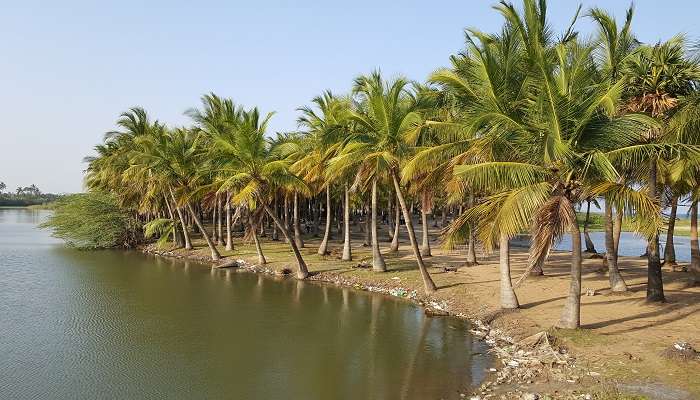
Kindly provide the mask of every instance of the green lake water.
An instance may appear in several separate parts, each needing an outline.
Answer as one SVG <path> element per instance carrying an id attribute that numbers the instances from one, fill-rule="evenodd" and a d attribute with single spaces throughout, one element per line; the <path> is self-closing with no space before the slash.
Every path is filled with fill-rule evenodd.
<path id="1" fill-rule="evenodd" d="M 482 381 L 491 362 L 486 346 L 469 335 L 467 322 L 450 318 L 427 318 L 416 305 L 378 295 L 285 279 L 278 280 L 236 270 L 211 270 L 203 265 L 148 256 L 136 252 L 116 251 L 79 251 L 65 248 L 63 244 L 35 226 L 48 215 L 48 211 L 0 208 L 0 399 L 456 399 Z"/>

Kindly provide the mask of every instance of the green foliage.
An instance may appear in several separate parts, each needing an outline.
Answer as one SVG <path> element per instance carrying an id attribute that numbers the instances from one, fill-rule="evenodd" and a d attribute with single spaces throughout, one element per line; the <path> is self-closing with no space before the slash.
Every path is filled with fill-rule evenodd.
<path id="1" fill-rule="evenodd" d="M 175 235 L 176 224 L 174 220 L 170 219 L 163 218 L 159 218 L 151 221 L 143 226 L 145 239 L 146 238 L 158 237 L 157 244 L 158 247 L 164 247 L 167 242 L 168 238 Z"/>
<path id="2" fill-rule="evenodd" d="M 53 214 L 40 227 L 53 230 L 53 235 L 66 241 L 70 246 L 83 249 L 126 248 L 134 247 L 139 242 L 141 229 L 138 222 L 131 213 L 126 211 L 119 206 L 114 196 L 97 192 L 90 192 L 66 196 L 57 202 Z"/>

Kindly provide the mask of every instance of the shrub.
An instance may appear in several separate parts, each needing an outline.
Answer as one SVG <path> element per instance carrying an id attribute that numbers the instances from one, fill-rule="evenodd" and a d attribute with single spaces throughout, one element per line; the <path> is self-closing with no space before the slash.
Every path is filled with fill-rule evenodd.
<path id="1" fill-rule="evenodd" d="M 54 211 L 47 221 L 40 226 L 44 228 L 51 229 L 54 236 L 65 240 L 69 246 L 83 249 L 130 248 L 138 244 L 141 238 L 142 227 L 132 213 L 120 207 L 115 197 L 111 195 L 93 192 L 79 194 L 69 195 L 57 201 L 55 205 Z"/>

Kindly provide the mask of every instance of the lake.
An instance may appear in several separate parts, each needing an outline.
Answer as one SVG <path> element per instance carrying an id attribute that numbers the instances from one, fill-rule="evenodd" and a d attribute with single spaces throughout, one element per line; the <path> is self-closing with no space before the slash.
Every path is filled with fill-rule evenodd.
<path id="1" fill-rule="evenodd" d="M 126 251 L 81 251 L 65 248 L 63 244 L 35 226 L 48 215 L 47 211 L 0 208 L 0 397 L 11 399 L 137 399 L 457 399 L 482 381 L 492 362 L 485 345 L 469 335 L 467 322 L 451 318 L 428 318 L 416 305 L 375 294 L 284 279 L 276 279 L 233 270 L 213 270 L 201 264 L 164 259 Z"/>
<path id="2" fill-rule="evenodd" d="M 619 254 L 623 256 L 639 256 L 645 253 L 647 243 L 645 239 L 631 232 L 622 232 L 620 236 L 619 250 Z M 690 262 L 690 238 L 686 236 L 674 236 L 674 246 L 677 261 L 682 262 Z M 591 239 L 594 243 L 596 250 L 600 253 L 605 253 L 606 249 L 605 244 L 605 232 L 590 232 Z M 555 247 L 554 249 L 571 251 L 571 237 L 568 233 L 562 239 Z M 660 235 L 660 250 L 661 258 L 663 259 L 666 235 L 664 233 Z M 582 247 L 585 251 L 585 243 L 583 233 L 581 237 Z"/>

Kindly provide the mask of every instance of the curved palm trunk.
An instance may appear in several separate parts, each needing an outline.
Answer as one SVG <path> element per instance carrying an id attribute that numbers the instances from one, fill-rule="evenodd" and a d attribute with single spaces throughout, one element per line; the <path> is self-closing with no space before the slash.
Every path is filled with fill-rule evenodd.
<path id="1" fill-rule="evenodd" d="M 700 249 L 698 239 L 698 201 L 696 200 L 692 202 L 690 210 L 690 246 L 691 256 L 690 271 L 693 276 L 693 285 L 700 285 Z"/>
<path id="2" fill-rule="evenodd" d="M 252 233 L 258 257 L 258 264 L 260 265 L 264 265 L 267 263 L 263 251 L 258 235 L 257 226 L 251 219 L 251 233 Z"/>
<path id="3" fill-rule="evenodd" d="M 613 292 L 624 292 L 628 290 L 625 282 L 621 276 L 618 269 L 616 251 L 614 232 L 614 225 L 612 211 L 612 206 L 606 199 L 605 210 L 605 231 L 606 253 L 606 258 L 608 269 L 610 287 Z"/>
<path id="4" fill-rule="evenodd" d="M 232 219 L 230 201 L 231 196 L 230 192 L 227 192 L 226 197 L 226 201 L 224 206 L 226 210 L 226 251 L 233 251 L 234 247 L 232 239 Z"/>
<path id="5" fill-rule="evenodd" d="M 379 272 L 386 272 L 386 265 L 380 251 L 378 240 L 377 213 L 378 202 L 377 195 L 377 182 L 375 177 L 372 182 L 371 205 L 371 241 L 373 260 L 373 270 Z"/>
<path id="6" fill-rule="evenodd" d="M 305 248 L 304 243 L 302 235 L 300 226 L 299 209 L 298 193 L 295 191 L 293 202 L 293 216 L 294 234 L 294 238 L 296 245 L 300 248 Z"/>
<path id="7" fill-rule="evenodd" d="M 347 261 L 352 260 L 351 244 L 350 227 L 350 214 L 349 193 L 349 189 L 347 184 L 345 184 L 344 193 L 344 241 L 342 257 L 342 261 Z"/>
<path id="8" fill-rule="evenodd" d="M 584 234 L 586 249 L 586 253 L 592 253 L 596 254 L 597 252 L 594 244 L 590 236 L 589 232 L 590 212 L 590 206 L 591 200 L 588 198 L 587 203 L 586 215 L 584 223 Z"/>
<path id="9" fill-rule="evenodd" d="M 219 253 L 204 227 L 199 217 L 189 202 L 186 205 L 195 223 L 199 229 L 209 248 L 210 248 L 212 260 L 216 261 L 220 259 L 220 255 Z"/>
<path id="10" fill-rule="evenodd" d="M 184 216 L 180 207 L 177 206 L 177 202 L 173 192 L 172 188 L 169 188 L 170 193 L 175 206 L 176 211 L 178 215 L 183 233 L 185 245 L 185 250 L 191 250 L 192 248 L 191 240 L 190 239 L 186 221 Z"/>
<path id="11" fill-rule="evenodd" d="M 309 274 L 307 266 L 297 246 L 295 241 L 290 238 L 290 234 L 287 229 L 282 226 L 282 222 L 272 211 L 267 204 L 264 204 L 264 209 L 273 220 L 287 240 L 294 254 L 295 258 L 297 262 L 297 279 L 303 279 L 308 278 Z"/>
<path id="12" fill-rule="evenodd" d="M 649 239 L 648 244 L 648 249 L 647 262 L 648 266 L 647 283 L 646 300 L 652 302 L 664 302 L 665 300 L 659 251 L 659 234 L 656 230 Z M 649 181 L 649 194 L 652 199 L 657 199 L 656 185 L 657 183 L 657 171 L 656 160 L 652 159 L 650 162 Z"/>
<path id="13" fill-rule="evenodd" d="M 513 289 L 511 280 L 509 256 L 509 238 L 505 235 L 501 235 L 500 239 L 499 252 L 500 285 L 500 298 L 501 308 L 506 309 L 514 309 L 519 308 L 519 303 L 516 295 Z"/>
<path id="14" fill-rule="evenodd" d="M 678 195 L 673 195 L 671 202 L 671 208 L 669 217 L 668 228 L 666 238 L 666 243 L 664 251 L 664 261 L 663 265 L 675 269 L 676 265 L 677 265 L 674 244 L 674 234 L 676 218 L 677 214 L 678 202 Z"/>
<path id="15" fill-rule="evenodd" d="M 320 255 L 324 255 L 328 253 L 328 243 L 330 236 L 332 221 L 331 198 L 330 190 L 329 186 L 326 190 L 326 217 L 324 230 L 324 234 L 320 247 L 319 245 L 318 254 Z"/>
<path id="16" fill-rule="evenodd" d="M 437 289 L 435 284 L 430 276 L 424 263 L 417 243 L 413 227 L 409 210 L 406 205 L 405 200 L 402 195 L 396 171 L 391 171 L 392 178 L 396 194 L 404 216 L 406 228 L 408 232 L 409 239 L 418 267 L 422 277 L 426 293 L 434 293 Z"/>
<path id="17" fill-rule="evenodd" d="M 399 237 L 401 222 L 400 224 L 401 214 L 401 206 L 399 201 L 398 196 L 396 196 L 395 217 L 394 233 L 392 239 L 390 250 L 392 252 L 398 252 L 399 248 Z"/>
<path id="18" fill-rule="evenodd" d="M 568 329 L 577 329 L 580 325 L 581 280 L 582 267 L 581 254 L 581 232 L 577 221 L 575 220 L 571 227 L 572 246 L 571 277 L 569 293 L 557 327 Z"/>
<path id="19" fill-rule="evenodd" d="M 177 223 L 175 219 L 175 216 L 167 196 L 164 192 L 163 195 L 169 217 L 173 222 L 174 226 L 173 231 L 173 238 L 174 242 L 177 247 L 182 247 L 184 243 L 183 239 L 181 235 L 181 231 L 177 229 Z"/>
<path id="20" fill-rule="evenodd" d="M 427 210 L 428 203 L 427 192 L 423 192 L 422 195 L 421 213 L 422 235 L 422 239 L 421 252 L 423 256 L 427 257 L 432 256 L 431 251 L 429 239 L 428 208 Z"/>

